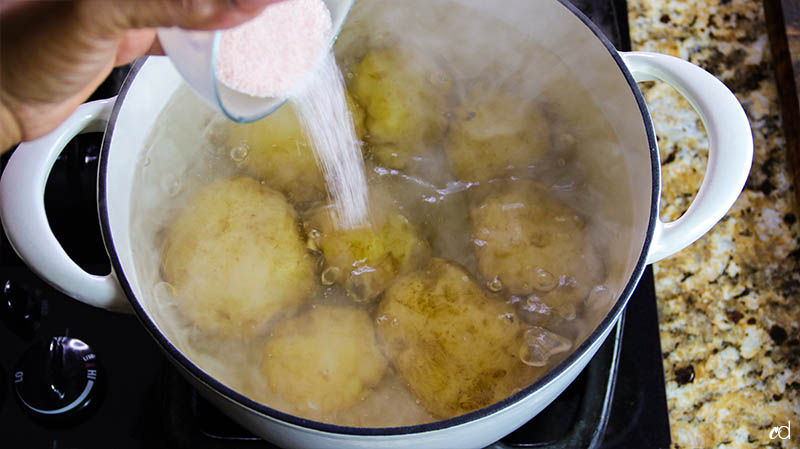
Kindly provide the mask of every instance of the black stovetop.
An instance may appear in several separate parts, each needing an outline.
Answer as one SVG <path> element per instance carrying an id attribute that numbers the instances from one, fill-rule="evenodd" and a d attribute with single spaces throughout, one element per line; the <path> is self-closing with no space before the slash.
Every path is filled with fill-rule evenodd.
<path id="1" fill-rule="evenodd" d="M 0 242 L 0 320 L 0 439 L 3 448 L 73 448 L 273 448 L 242 430 L 204 401 L 168 362 L 134 316 L 107 312 L 84 305 L 57 292 L 40 280 L 19 261 L 4 236 Z M 494 447 L 527 448 L 668 448 L 670 439 L 652 271 L 648 268 L 632 297 L 622 321 L 578 379 L 543 412 Z M 105 383 L 89 411 L 69 422 L 49 422 L 36 419 L 24 411 L 13 391 L 13 371 L 22 354 L 38 340 L 64 334 L 83 340 L 94 349 Z M 49 220 L 59 241 L 79 264 L 92 273 L 105 274 L 110 268 L 100 235 L 96 209 L 96 170 L 102 135 L 95 132 L 74 138 L 55 164 L 46 189 L 46 206 Z M 571 0 L 592 19 L 621 51 L 629 48 L 626 0 Z M 95 94 L 92 99 L 114 96 L 125 76 L 126 69 L 117 69 Z M 2 156 L 3 169 L 9 155 Z"/>

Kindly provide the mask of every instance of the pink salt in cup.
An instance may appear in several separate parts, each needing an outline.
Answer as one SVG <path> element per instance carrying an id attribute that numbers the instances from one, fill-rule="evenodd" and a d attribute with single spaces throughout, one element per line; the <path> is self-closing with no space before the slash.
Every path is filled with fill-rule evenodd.
<path id="1" fill-rule="evenodd" d="M 230 33 L 237 33 L 237 29 L 230 30 L 226 37 L 223 31 L 193 31 L 176 28 L 163 28 L 158 30 L 158 37 L 165 52 L 175 67 L 190 87 L 212 107 L 220 111 L 232 120 L 241 123 L 256 121 L 268 115 L 280 107 L 290 97 L 292 89 L 302 85 L 303 79 L 331 48 L 348 15 L 354 0 L 321 0 L 330 12 L 330 23 L 323 44 L 316 55 L 309 54 L 311 47 L 307 42 L 284 42 L 283 48 L 275 48 L 264 45 L 270 34 L 290 35 L 289 39 L 307 40 L 321 24 L 318 18 L 304 17 L 307 12 L 312 15 L 318 12 L 307 8 L 312 0 L 286 0 L 266 8 L 290 7 L 293 14 L 291 24 L 284 20 L 274 22 L 275 30 L 252 30 L 259 17 L 239 27 L 245 28 L 249 25 L 251 34 L 265 38 L 248 44 Z"/>

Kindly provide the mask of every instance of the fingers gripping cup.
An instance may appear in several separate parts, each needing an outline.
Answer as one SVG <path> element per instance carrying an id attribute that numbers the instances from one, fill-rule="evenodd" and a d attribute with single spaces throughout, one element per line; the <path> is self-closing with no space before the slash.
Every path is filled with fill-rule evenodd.
<path id="1" fill-rule="evenodd" d="M 305 77 L 333 44 L 353 4 L 353 0 L 285 0 L 268 6 L 260 15 L 246 23 L 232 29 L 217 31 L 195 31 L 176 28 L 160 28 L 157 34 L 164 50 L 178 71 L 193 90 L 211 106 L 225 114 L 230 119 L 241 123 L 252 122 L 267 116 L 281 106 L 303 82 Z"/>

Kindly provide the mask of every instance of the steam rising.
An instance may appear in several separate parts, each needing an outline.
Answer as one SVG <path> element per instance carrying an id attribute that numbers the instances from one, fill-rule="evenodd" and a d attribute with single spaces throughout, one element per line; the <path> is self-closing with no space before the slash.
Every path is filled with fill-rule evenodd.
<path id="1" fill-rule="evenodd" d="M 551 127 L 552 151 L 520 173 L 550 188 L 553 195 L 590 220 L 586 227 L 603 255 L 607 281 L 592 292 L 604 300 L 569 322 L 550 318 L 550 310 L 536 301 L 529 312 L 534 318 L 519 315 L 536 325 L 547 326 L 555 335 L 534 362 L 551 367 L 565 358 L 604 318 L 627 279 L 631 257 L 638 249 L 630 232 L 634 223 L 628 167 L 632 162 L 616 135 L 632 133 L 624 125 L 612 124 L 605 118 L 617 107 L 608 97 L 619 96 L 619 87 L 602 79 L 620 76 L 598 66 L 582 66 L 578 52 L 559 52 L 582 44 L 596 53 L 590 32 L 577 33 L 557 17 L 567 13 L 559 3 L 539 0 L 464 1 L 403 0 L 357 0 L 334 49 L 345 79 L 369 49 L 404 45 L 441 65 L 455 81 L 450 106 L 458 105 L 472 88 L 484 89 L 488 95 L 509 91 L 542 107 Z M 177 91 L 151 133 L 147 155 L 139 165 L 132 223 L 134 254 L 144 308 L 171 343 L 209 374 L 254 399 L 293 414 L 297 410 L 268 389 L 257 368 L 266 335 L 246 342 L 214 339 L 200 333 L 175 305 L 169 285 L 161 279 L 160 264 L 163 230 L 198 188 L 214 179 L 238 173 L 242 150 L 225 146 L 228 122 L 210 110 L 185 87 Z M 385 186 L 395 193 L 398 207 L 411 221 L 424 222 L 426 235 L 436 255 L 458 261 L 474 274 L 476 265 L 469 236 L 468 205 L 479 190 L 452 177 L 440 143 L 432 157 L 403 172 L 367 164 L 368 182 Z M 305 414 L 308 418 L 345 425 L 366 426 L 395 426 L 436 420 L 409 396 L 401 379 L 388 375 L 367 399 L 347 413 Z M 351 304 L 344 293 L 330 286 L 312 304 Z M 591 83 L 609 86 L 605 91 L 583 87 Z M 474 131 L 483 134 L 510 126 L 498 123 L 496 129 Z M 490 289 L 503 290 L 502 282 Z M 528 298 L 515 298 L 524 304 Z M 606 51 L 600 59 L 609 59 Z"/>

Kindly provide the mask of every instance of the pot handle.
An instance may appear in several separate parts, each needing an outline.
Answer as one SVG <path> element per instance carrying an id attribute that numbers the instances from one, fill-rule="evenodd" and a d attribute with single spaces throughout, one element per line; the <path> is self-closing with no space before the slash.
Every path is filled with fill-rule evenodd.
<path id="1" fill-rule="evenodd" d="M 44 201 L 45 189 L 49 174 L 57 158 L 69 141 L 78 134 L 88 132 L 100 132 L 105 131 L 116 97 L 83 104 L 64 122 L 48 135 L 19 145 L 9 160 L 0 180 L 0 218 L 9 242 L 20 257 L 36 274 L 58 290 L 71 297 L 90 305 L 110 310 L 129 311 L 130 307 L 113 272 L 105 276 L 98 276 L 87 273 L 69 257 L 51 230 L 45 211 Z"/>
<path id="2" fill-rule="evenodd" d="M 718 79 L 703 69 L 689 62 L 667 55 L 645 52 L 624 52 L 620 55 L 637 82 L 653 81 L 657 80 L 665 82 L 683 95 L 698 113 L 707 131 L 710 143 L 706 174 L 696 197 L 684 215 L 677 220 L 666 223 L 658 219 L 646 263 L 653 263 L 670 256 L 687 247 L 706 233 L 726 214 L 736 201 L 744 186 L 750 171 L 753 154 L 753 140 L 749 122 L 744 110 L 734 94 Z"/>

